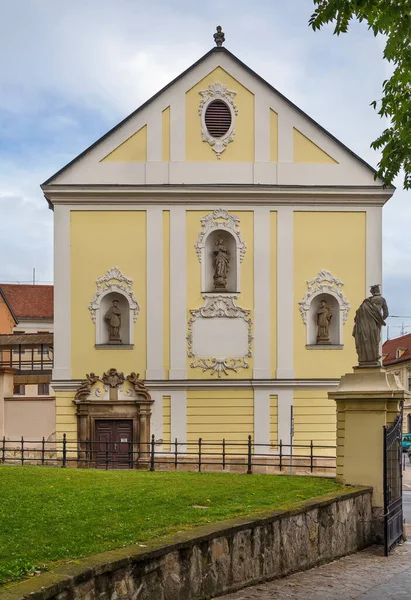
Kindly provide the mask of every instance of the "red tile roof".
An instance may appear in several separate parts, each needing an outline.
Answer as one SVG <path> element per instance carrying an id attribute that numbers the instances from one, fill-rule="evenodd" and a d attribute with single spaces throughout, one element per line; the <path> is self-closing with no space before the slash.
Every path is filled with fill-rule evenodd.
<path id="1" fill-rule="evenodd" d="M 12 284 L 0 284 L 0 288 L 17 319 L 47 319 L 52 320 L 54 315 L 53 306 L 53 297 L 54 289 L 52 285 L 34 285 Z"/>
<path id="2" fill-rule="evenodd" d="M 382 348 L 382 352 L 383 356 L 387 355 L 385 359 L 383 359 L 383 366 L 386 366 L 390 364 L 400 363 L 411 359 L 411 333 L 394 339 L 388 340 L 383 344 Z M 398 359 L 396 350 L 400 348 L 405 351 L 401 355 Z"/>

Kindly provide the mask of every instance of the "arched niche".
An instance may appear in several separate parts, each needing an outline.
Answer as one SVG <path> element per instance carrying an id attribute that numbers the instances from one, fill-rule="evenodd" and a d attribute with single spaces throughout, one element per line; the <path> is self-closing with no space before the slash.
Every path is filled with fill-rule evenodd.
<path id="1" fill-rule="evenodd" d="M 307 282 L 307 292 L 303 298 L 299 303 L 299 308 L 303 321 L 306 326 L 306 347 L 309 349 L 341 349 L 343 344 L 343 327 L 346 321 L 350 309 L 350 305 L 342 289 L 344 284 L 341 280 L 331 274 L 330 272 L 322 269 L 315 278 Z M 318 343 L 317 339 L 318 329 L 318 313 L 322 301 L 330 308 L 332 315 L 329 327 L 329 342 L 322 343 Z"/>
<path id="2" fill-rule="evenodd" d="M 237 250 L 236 241 L 231 232 L 223 229 L 218 229 L 211 232 L 207 237 L 205 241 L 205 256 L 204 265 L 205 269 L 204 280 L 204 287 L 203 292 L 223 292 L 239 293 L 239 275 Z M 227 250 L 228 264 L 228 270 L 225 287 L 219 285 L 215 278 L 215 254 L 221 246 Z"/>
<path id="3" fill-rule="evenodd" d="M 119 333 L 121 344 L 129 345 L 133 343 L 132 338 L 132 327 L 130 327 L 130 310 L 128 298 L 123 293 L 117 292 L 106 292 L 101 298 L 99 313 L 96 322 L 97 331 L 96 332 L 96 344 L 107 345 L 111 344 L 109 337 L 109 328 L 106 316 L 114 305 L 117 305 L 121 314 L 120 318 L 121 322 Z"/>
<path id="4" fill-rule="evenodd" d="M 95 344 L 98 349 L 110 347 L 122 348 L 127 349 L 131 348 L 134 342 L 133 335 L 134 329 L 133 324 L 137 319 L 140 309 L 140 307 L 131 288 L 132 284 L 132 280 L 124 276 L 117 267 L 114 267 L 96 281 L 97 289 L 93 299 L 89 305 L 92 320 L 95 324 Z M 106 318 L 108 313 L 114 305 L 120 312 L 121 325 L 119 329 L 119 336 L 117 340 L 110 339 L 109 324 Z"/>
<path id="5" fill-rule="evenodd" d="M 195 247 L 198 258 L 201 264 L 201 293 L 240 293 L 240 265 L 246 252 L 246 245 L 243 239 L 239 228 L 240 220 L 238 216 L 230 213 L 226 209 L 219 208 L 206 215 L 201 220 L 202 228 L 199 234 Z M 225 288 L 216 286 L 214 278 L 215 268 L 214 250 L 219 239 L 223 239 L 229 253 L 229 268 Z"/>
<path id="6" fill-rule="evenodd" d="M 339 303 L 336 297 L 331 294 L 318 293 L 318 294 L 312 297 L 308 313 L 307 326 L 307 345 L 310 346 L 318 345 L 327 348 L 327 345 L 336 346 L 342 346 L 342 317 Z M 325 309 L 331 312 L 331 319 L 329 322 L 329 343 L 321 343 L 317 340 L 318 330 L 319 311 L 322 304 L 322 302 Z"/>

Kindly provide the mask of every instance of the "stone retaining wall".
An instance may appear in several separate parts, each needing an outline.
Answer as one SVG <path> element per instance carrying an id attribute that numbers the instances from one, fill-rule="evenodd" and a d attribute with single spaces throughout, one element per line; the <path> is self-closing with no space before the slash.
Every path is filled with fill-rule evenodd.
<path id="1" fill-rule="evenodd" d="M 331 499 L 307 502 L 298 510 L 267 513 L 257 518 L 241 518 L 201 528 L 173 537 L 172 544 L 148 548 L 133 547 L 109 552 L 84 559 L 80 564 L 68 564 L 0 592 L 0 600 L 87 600 L 122 599 L 145 600 L 197 600 L 208 599 L 253 584 L 325 563 L 365 547 L 372 542 L 371 522 L 372 518 L 371 497 L 373 491 L 369 488 L 356 489 Z"/>

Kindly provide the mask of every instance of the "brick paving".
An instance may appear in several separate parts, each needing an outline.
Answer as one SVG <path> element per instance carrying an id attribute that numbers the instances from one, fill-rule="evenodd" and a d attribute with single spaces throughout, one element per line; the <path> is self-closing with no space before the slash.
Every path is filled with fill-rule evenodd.
<path id="1" fill-rule="evenodd" d="M 411 598 L 411 541 L 396 548 L 388 558 L 384 557 L 382 547 L 373 547 L 325 565 L 281 579 L 251 587 L 222 597 L 227 600 L 350 600 L 359 598 L 363 600 L 388 600 L 400 598 Z"/>

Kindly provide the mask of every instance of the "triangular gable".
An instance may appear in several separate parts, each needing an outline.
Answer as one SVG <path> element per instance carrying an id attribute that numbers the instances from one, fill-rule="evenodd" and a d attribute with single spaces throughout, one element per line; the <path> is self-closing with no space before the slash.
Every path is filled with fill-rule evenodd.
<path id="1" fill-rule="evenodd" d="M 112 151 L 105 157 L 100 162 L 146 162 L 147 158 L 147 125 L 143 126 L 143 127 Z"/>
<path id="2" fill-rule="evenodd" d="M 49 185 L 95 185 L 210 184 L 326 185 L 347 186 L 382 186 L 381 182 L 375 179 L 375 170 L 226 49 L 221 47 L 213 49 L 144 104 L 43 184 L 46 192 Z M 233 103 L 236 113 L 232 138 L 219 155 L 207 137 L 199 108 L 202 99 L 216 83 L 233 95 Z"/>
<path id="3" fill-rule="evenodd" d="M 297 129 L 293 128 L 294 154 L 294 162 L 298 163 L 319 164 L 338 164 L 338 162 Z"/>

